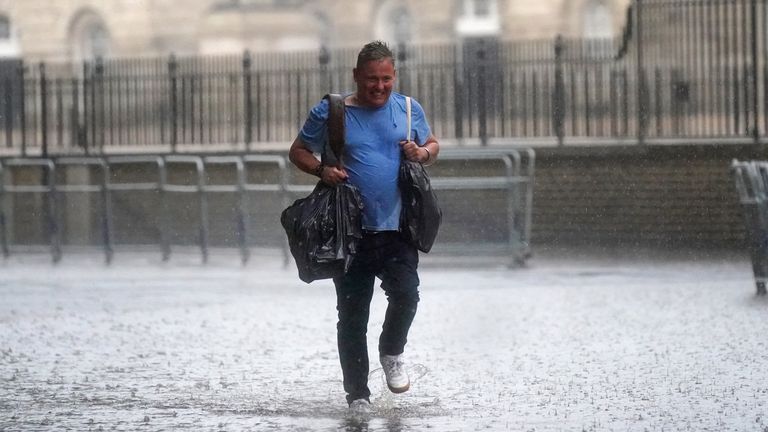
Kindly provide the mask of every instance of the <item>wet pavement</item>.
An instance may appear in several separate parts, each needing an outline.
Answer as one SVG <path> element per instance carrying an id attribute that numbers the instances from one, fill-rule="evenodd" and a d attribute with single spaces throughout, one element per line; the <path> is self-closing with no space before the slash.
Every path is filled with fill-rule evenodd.
<path id="1" fill-rule="evenodd" d="M 154 254 L 119 254 L 111 267 L 104 266 L 99 255 L 70 255 L 54 267 L 44 255 L 15 255 L 0 263 L 0 431 L 88 430 L 331 431 L 537 431 L 560 430 L 589 431 L 768 431 L 768 300 L 756 297 L 747 257 L 611 257 L 575 259 L 561 253 L 534 257 L 524 269 L 507 269 L 499 265 L 424 259 L 420 308 L 409 338 L 407 359 L 414 382 L 411 391 L 397 396 L 386 391 L 378 365 L 372 364 L 373 416 L 365 423 L 347 417 L 335 345 L 335 301 L 331 282 L 302 283 L 292 268 L 283 269 L 279 255 L 264 253 L 242 268 L 235 254 L 216 256 L 205 266 L 195 256 L 177 257 L 163 265 Z M 374 297 L 369 333 L 369 348 L 372 360 L 386 304 L 380 289 Z"/>

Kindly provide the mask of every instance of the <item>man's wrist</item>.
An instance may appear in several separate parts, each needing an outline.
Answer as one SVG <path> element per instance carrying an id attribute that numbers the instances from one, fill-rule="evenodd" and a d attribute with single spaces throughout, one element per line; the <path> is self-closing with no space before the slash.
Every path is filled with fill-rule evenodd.
<path id="1" fill-rule="evenodd" d="M 325 165 L 321 162 L 312 170 L 312 174 L 320 178 L 322 178 L 322 175 L 325 168 Z"/>
<path id="2" fill-rule="evenodd" d="M 426 151 L 426 158 L 422 163 L 426 164 L 427 162 L 428 164 L 431 159 L 431 153 L 427 147 L 423 145 L 422 149 Z"/>

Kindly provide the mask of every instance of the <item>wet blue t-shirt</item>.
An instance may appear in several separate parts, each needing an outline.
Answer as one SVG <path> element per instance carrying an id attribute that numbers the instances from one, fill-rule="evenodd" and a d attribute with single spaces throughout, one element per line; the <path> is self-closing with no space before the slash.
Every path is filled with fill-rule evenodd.
<path id="1" fill-rule="evenodd" d="M 407 118 L 406 114 L 405 97 L 398 93 L 392 92 L 388 102 L 380 108 L 368 108 L 352 106 L 345 106 L 345 138 L 346 144 L 343 157 L 345 168 L 349 176 L 349 181 L 360 190 L 364 204 L 362 223 L 364 229 L 375 231 L 390 231 L 399 229 L 401 201 L 398 185 L 398 173 L 402 152 L 399 142 L 406 139 Z M 324 99 L 312 108 L 306 121 L 298 136 L 313 153 L 322 153 L 327 141 L 327 132 L 326 123 L 329 112 L 328 101 Z M 422 108 L 418 102 L 412 99 L 411 139 L 419 145 L 424 145 L 431 132 Z"/>

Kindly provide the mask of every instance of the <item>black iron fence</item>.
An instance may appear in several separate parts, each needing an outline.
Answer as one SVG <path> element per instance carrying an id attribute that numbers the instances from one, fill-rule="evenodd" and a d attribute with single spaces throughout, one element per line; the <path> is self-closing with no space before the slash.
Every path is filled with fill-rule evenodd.
<path id="1" fill-rule="evenodd" d="M 570 142 L 608 138 L 614 141 L 684 140 L 690 142 L 707 138 L 762 141 L 768 124 L 768 78 L 766 18 L 766 0 L 636 0 L 628 10 L 626 31 L 617 39 L 593 41 L 557 39 L 553 41 L 506 42 L 492 39 L 465 40 L 459 45 L 397 46 L 398 90 L 415 96 L 424 106 L 436 134 L 443 140 L 456 142 L 537 139 L 566 145 Z M 0 155 L 90 154 L 133 151 L 256 150 L 277 142 L 286 147 L 294 138 L 310 107 L 326 93 L 352 91 L 355 49 L 330 51 L 195 58 L 106 59 L 79 65 L 8 62 L 0 64 Z"/>

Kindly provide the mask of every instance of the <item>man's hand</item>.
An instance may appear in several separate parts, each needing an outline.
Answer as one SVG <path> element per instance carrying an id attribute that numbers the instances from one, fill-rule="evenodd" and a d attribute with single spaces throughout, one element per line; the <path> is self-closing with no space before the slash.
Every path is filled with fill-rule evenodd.
<path id="1" fill-rule="evenodd" d="M 324 166 L 320 175 L 321 180 L 325 183 L 329 185 L 334 186 L 342 183 L 347 180 L 348 176 L 345 169 L 341 168 L 341 169 L 335 166 Z"/>
<path id="2" fill-rule="evenodd" d="M 429 160 L 429 152 L 424 148 L 419 146 L 413 141 L 399 141 L 406 158 L 411 161 L 424 163 Z"/>

